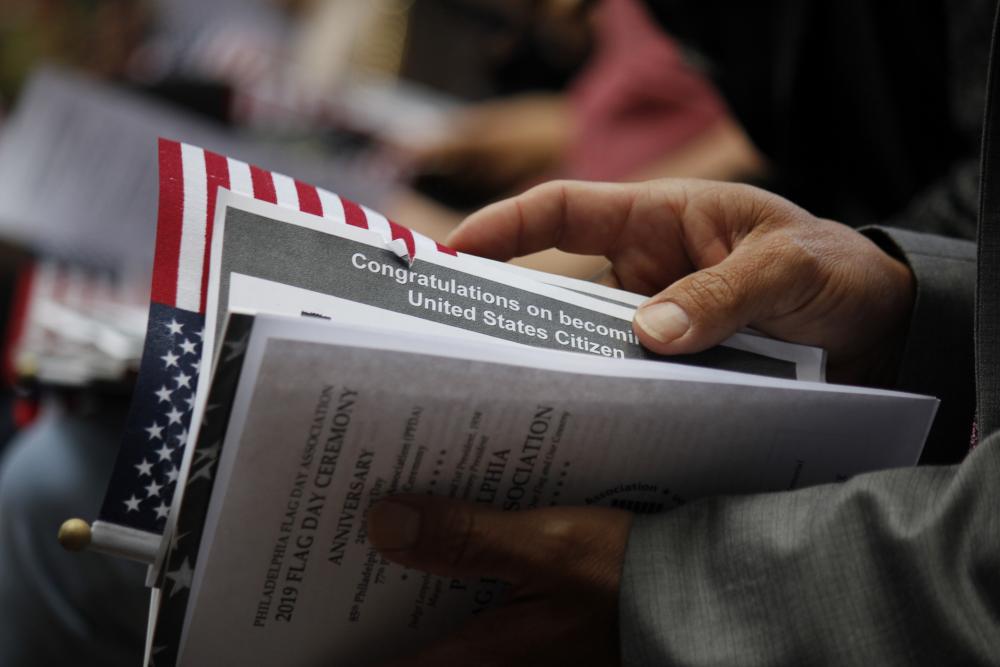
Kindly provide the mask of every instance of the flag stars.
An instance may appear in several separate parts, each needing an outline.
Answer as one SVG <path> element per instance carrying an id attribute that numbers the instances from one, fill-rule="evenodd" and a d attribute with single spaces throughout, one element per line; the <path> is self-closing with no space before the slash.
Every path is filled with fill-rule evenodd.
<path id="1" fill-rule="evenodd" d="M 166 325 L 171 335 L 178 335 L 182 333 L 183 329 L 183 325 L 177 322 L 175 318 L 172 318 L 171 322 L 167 323 Z"/>
<path id="2" fill-rule="evenodd" d="M 183 413 L 175 407 L 172 407 L 171 411 L 165 414 L 168 420 L 168 426 L 175 424 L 180 424 L 183 416 Z"/>
<path id="3" fill-rule="evenodd" d="M 172 352 L 173 351 L 169 351 L 163 356 L 159 358 L 165 362 L 165 368 L 175 367 L 179 367 L 177 362 L 181 358 Z"/>
<path id="4" fill-rule="evenodd" d="M 201 329 L 193 334 L 199 338 L 199 340 L 203 340 L 203 337 L 204 329 Z"/>
<path id="5" fill-rule="evenodd" d="M 188 437 L 188 433 L 187 429 L 183 429 L 180 434 L 178 434 L 175 438 L 178 444 L 182 446 L 185 445 Z"/>
<path id="6" fill-rule="evenodd" d="M 188 339 L 185 339 L 180 345 L 183 354 L 189 354 L 196 355 L 196 344 Z"/>
<path id="7" fill-rule="evenodd" d="M 155 440 L 159 439 L 162 440 L 162 432 L 164 427 L 160 426 L 155 422 L 152 425 L 144 429 L 149 435 L 149 440 Z"/>
<path id="8" fill-rule="evenodd" d="M 179 474 L 179 470 L 175 467 L 172 467 L 165 472 L 165 476 L 168 481 L 168 483 L 172 483 L 176 482 Z"/>
<path id="9" fill-rule="evenodd" d="M 189 411 L 193 410 L 194 405 L 196 400 L 193 392 L 191 395 L 183 398 L 183 399 L 187 405 L 187 410 Z"/>
<path id="10" fill-rule="evenodd" d="M 159 484 L 158 485 L 154 479 L 149 485 L 145 486 L 147 493 L 147 498 L 155 497 L 159 497 L 160 491 L 164 485 Z"/>
<path id="11" fill-rule="evenodd" d="M 123 501 L 126 506 L 126 511 L 128 512 L 139 511 L 139 504 L 142 501 L 133 494 L 130 499 Z"/>
<path id="12" fill-rule="evenodd" d="M 152 463 L 145 459 L 141 463 L 134 466 L 137 469 L 139 477 L 148 476 L 152 477 L 152 469 L 153 463 Z"/>
<path id="13" fill-rule="evenodd" d="M 201 359 L 197 359 L 189 363 L 194 372 L 198 373 L 199 371 L 200 373 Z"/>
<path id="14" fill-rule="evenodd" d="M 174 380 L 177 384 L 178 389 L 182 387 L 190 389 L 191 376 L 182 372 L 175 376 Z"/>
<path id="15" fill-rule="evenodd" d="M 172 454 L 172 450 L 164 443 L 160 449 L 156 450 L 156 453 L 159 457 L 159 461 L 161 462 L 170 460 Z"/>
<path id="16" fill-rule="evenodd" d="M 162 386 L 160 389 L 155 392 L 159 402 L 171 402 L 171 397 L 173 392 L 166 386 Z"/>
<path id="17" fill-rule="evenodd" d="M 157 519 L 163 519 L 168 515 L 169 511 L 169 507 L 165 502 L 161 501 L 159 505 L 154 509 Z"/>

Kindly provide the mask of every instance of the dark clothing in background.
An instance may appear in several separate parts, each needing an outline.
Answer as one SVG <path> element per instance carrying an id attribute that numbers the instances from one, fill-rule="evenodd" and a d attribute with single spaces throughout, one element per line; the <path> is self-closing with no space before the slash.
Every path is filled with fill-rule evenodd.
<path id="1" fill-rule="evenodd" d="M 995 0 L 930 0 L 914 3 L 903 0 L 769 0 L 752 3 L 722 0 L 647 0 L 649 7 L 665 28 L 698 54 L 756 144 L 772 162 L 772 173 L 765 185 L 816 213 L 854 226 L 887 221 L 903 228 L 973 239 L 977 202 L 979 138 L 990 33 Z"/>

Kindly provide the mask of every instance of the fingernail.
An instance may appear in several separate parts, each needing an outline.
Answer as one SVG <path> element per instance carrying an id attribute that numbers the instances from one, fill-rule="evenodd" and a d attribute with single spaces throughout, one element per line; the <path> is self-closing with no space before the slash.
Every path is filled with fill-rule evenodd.
<path id="1" fill-rule="evenodd" d="M 642 307 L 636 312 L 635 319 L 639 326 L 649 335 L 658 341 L 664 343 L 669 343 L 681 337 L 690 329 L 691 323 L 687 313 L 679 306 L 672 302 L 659 302 L 651 305 Z"/>
<path id="2" fill-rule="evenodd" d="M 388 499 L 373 506 L 369 514 L 369 538 L 373 545 L 380 551 L 400 551 L 413 548 L 417 543 L 420 531 L 421 516 L 419 511 L 408 505 Z"/>

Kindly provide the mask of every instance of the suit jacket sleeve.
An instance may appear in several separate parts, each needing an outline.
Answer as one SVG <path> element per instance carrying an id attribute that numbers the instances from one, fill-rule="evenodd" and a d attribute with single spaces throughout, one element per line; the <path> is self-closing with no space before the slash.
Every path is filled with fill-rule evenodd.
<path id="1" fill-rule="evenodd" d="M 1000 652 L 1000 526 L 996 511 L 1000 490 L 1000 432 L 986 438 L 961 465 L 894 470 L 863 475 L 842 483 L 777 494 L 708 499 L 659 516 L 638 517 L 631 534 L 622 581 L 620 618 L 623 658 L 625 665 L 660 665 L 995 664 Z M 909 260 L 918 280 L 917 302 L 900 373 L 901 382 L 913 388 L 944 388 L 963 381 L 950 374 L 949 359 L 963 358 L 971 344 L 971 300 L 974 281 L 973 248 L 963 243 L 889 230 L 873 230 L 868 233 Z M 968 449 L 967 425 L 955 446 Z"/>
<path id="2" fill-rule="evenodd" d="M 971 242 L 890 228 L 871 227 L 860 230 L 887 252 L 908 264 L 916 279 L 916 300 L 900 362 L 895 389 L 935 396 L 941 403 L 921 459 L 924 464 L 958 463 L 967 453 L 975 402 L 974 354 L 974 306 L 976 267 L 975 245 Z"/>

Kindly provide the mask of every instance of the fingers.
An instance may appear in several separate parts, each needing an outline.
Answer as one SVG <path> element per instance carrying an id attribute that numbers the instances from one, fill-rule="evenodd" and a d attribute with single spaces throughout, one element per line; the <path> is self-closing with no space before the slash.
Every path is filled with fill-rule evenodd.
<path id="1" fill-rule="evenodd" d="M 487 611 L 469 619 L 455 632 L 422 648 L 410 655 L 406 655 L 379 665 L 379 667 L 436 667 L 448 665 L 475 665 L 483 667 L 499 667 L 514 664 L 526 664 L 523 648 L 530 641 L 534 646 L 541 637 L 533 636 L 539 632 L 536 628 L 542 628 L 552 623 L 555 619 L 536 619 L 534 624 L 525 623 L 518 608 L 509 606 Z M 511 637 L 518 637 L 516 642 L 511 642 Z"/>
<path id="2" fill-rule="evenodd" d="M 558 599 L 538 598 L 509 604 L 477 614 L 448 636 L 433 642 L 413 654 L 380 665 L 380 667 L 436 667 L 444 665 L 476 665 L 480 667 L 555 665 L 561 664 L 584 665 L 618 665 L 617 604 L 604 604 L 592 600 L 567 597 Z"/>
<path id="3" fill-rule="evenodd" d="M 593 568 L 595 563 L 606 564 L 606 579 L 617 581 L 631 519 L 629 513 L 602 508 L 552 508 L 522 512 L 504 512 L 489 506 L 428 496 L 396 496 L 376 504 L 369 513 L 369 537 L 373 545 L 387 558 L 403 565 L 436 574 L 458 577 L 485 575 L 497 577 L 516 585 L 533 578 L 544 578 L 556 568 L 564 574 L 578 563 L 585 568 Z"/>
<path id="4" fill-rule="evenodd" d="M 604 254 L 611 248 L 626 222 L 637 198 L 643 195 L 646 187 L 641 184 L 611 184 L 557 181 L 534 187 L 522 195 L 493 204 L 470 216 L 448 237 L 447 244 L 460 251 L 502 261 L 553 247 L 582 254 Z"/>
<path id="5" fill-rule="evenodd" d="M 637 312 L 634 327 L 643 345 L 660 354 L 696 353 L 719 343 L 749 324 L 761 325 L 771 319 L 792 315 L 824 287 L 824 274 L 819 271 L 819 252 L 810 251 L 818 221 L 806 211 L 772 194 L 753 187 L 693 180 L 666 179 L 640 184 L 602 184 L 565 181 L 546 184 L 517 197 L 489 207 L 470 217 L 450 236 L 449 243 L 458 250 L 502 260 L 554 246 L 569 252 L 606 255 L 614 264 L 614 271 L 624 288 L 647 293 L 663 289 Z"/>
<path id="6" fill-rule="evenodd" d="M 503 513 L 490 507 L 450 501 L 429 496 L 398 496 L 375 505 L 369 515 L 369 537 L 372 543 L 384 556 L 403 565 L 442 575 L 463 576 L 486 573 L 512 581 L 521 575 L 521 564 L 531 557 L 526 551 L 524 528 Z"/>
<path id="7" fill-rule="evenodd" d="M 783 245 L 777 238 L 763 241 L 748 241 L 736 248 L 726 259 L 715 265 L 681 278 L 639 307 L 634 320 L 634 328 L 644 346 L 660 354 L 685 354 L 698 352 L 718 344 L 751 323 L 759 323 L 788 312 L 809 298 L 804 292 L 819 288 L 816 262 L 806 253 L 793 246 Z"/>

